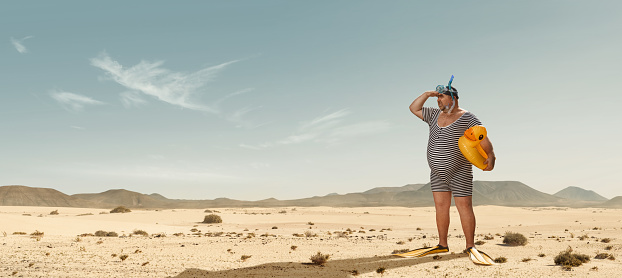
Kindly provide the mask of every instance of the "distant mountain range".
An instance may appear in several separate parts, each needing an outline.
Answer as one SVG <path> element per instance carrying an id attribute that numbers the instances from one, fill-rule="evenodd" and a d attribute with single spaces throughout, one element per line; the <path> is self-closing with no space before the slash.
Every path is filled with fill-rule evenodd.
<path id="1" fill-rule="evenodd" d="M 116 189 L 98 193 L 67 195 L 51 188 L 37 188 L 17 185 L 5 186 L 0 187 L 0 205 L 5 206 L 85 207 L 102 208 L 112 208 L 118 206 L 123 206 L 131 208 L 204 208 L 227 207 L 271 207 L 304 206 L 361 207 L 384 206 L 422 207 L 434 205 L 429 182 L 428 184 L 410 184 L 399 187 L 379 187 L 357 193 L 340 194 L 332 193 L 327 195 L 293 200 L 278 200 L 273 198 L 257 201 L 244 201 L 225 198 L 219 198 L 211 200 L 191 200 L 169 199 L 159 194 L 155 193 L 149 195 L 122 189 Z M 576 187 L 569 187 L 552 195 L 538 191 L 518 181 L 474 181 L 473 200 L 474 205 L 490 205 L 524 207 L 540 207 L 544 206 L 567 207 L 589 207 L 622 208 L 622 195 L 609 200 L 594 192 Z"/>

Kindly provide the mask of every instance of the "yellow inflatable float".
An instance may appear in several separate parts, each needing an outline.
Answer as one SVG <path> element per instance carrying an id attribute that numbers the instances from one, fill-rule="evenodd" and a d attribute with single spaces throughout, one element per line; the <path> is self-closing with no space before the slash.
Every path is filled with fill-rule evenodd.
<path id="1" fill-rule="evenodd" d="M 481 147 L 480 143 L 487 135 L 487 131 L 485 127 L 481 126 L 473 126 L 465 131 L 464 135 L 459 138 L 459 146 L 460 150 L 467 160 L 477 167 L 483 170 L 488 165 L 484 163 L 488 157 L 484 150 Z"/>

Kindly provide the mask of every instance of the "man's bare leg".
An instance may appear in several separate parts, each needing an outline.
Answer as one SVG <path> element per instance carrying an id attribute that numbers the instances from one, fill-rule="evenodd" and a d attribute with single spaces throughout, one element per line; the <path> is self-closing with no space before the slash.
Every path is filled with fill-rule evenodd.
<path id="1" fill-rule="evenodd" d="M 436 220 L 437 228 L 439 236 L 439 245 L 448 246 L 447 240 L 448 232 L 450 221 L 450 214 L 449 212 L 451 204 L 451 192 L 433 192 L 434 199 L 436 212 Z"/>
<path id="2" fill-rule="evenodd" d="M 460 216 L 463 231 L 465 236 L 466 242 L 466 248 L 474 247 L 474 237 L 476 225 L 476 221 L 473 209 L 472 202 L 472 196 L 468 196 L 466 197 L 454 197 L 455 204 Z"/>

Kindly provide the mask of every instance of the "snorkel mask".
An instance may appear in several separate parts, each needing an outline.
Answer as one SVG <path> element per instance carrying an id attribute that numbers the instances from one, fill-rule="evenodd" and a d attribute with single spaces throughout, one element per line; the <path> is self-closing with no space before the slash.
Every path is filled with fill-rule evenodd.
<path id="1" fill-rule="evenodd" d="M 453 110 L 455 106 L 455 101 L 458 97 L 457 93 L 458 93 L 456 89 L 451 87 L 452 81 L 453 83 L 454 76 L 452 75 L 449 82 L 447 86 L 439 85 L 436 87 L 436 91 L 441 94 L 450 95 L 452 98 L 452 105 L 451 107 L 447 106 L 449 105 L 445 106 L 446 111 L 448 109 L 450 110 L 446 113 L 451 113 Z"/>

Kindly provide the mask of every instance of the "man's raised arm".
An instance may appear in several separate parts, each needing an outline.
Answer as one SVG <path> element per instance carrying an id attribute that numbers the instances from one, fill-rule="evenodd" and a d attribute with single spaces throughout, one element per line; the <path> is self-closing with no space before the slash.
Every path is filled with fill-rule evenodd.
<path id="1" fill-rule="evenodd" d="M 437 97 L 441 94 L 436 91 L 426 91 L 421 95 L 414 100 L 410 107 L 409 107 L 411 112 L 418 117 L 423 120 L 423 118 L 422 109 L 424 104 L 429 97 Z"/>

